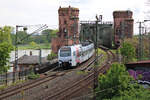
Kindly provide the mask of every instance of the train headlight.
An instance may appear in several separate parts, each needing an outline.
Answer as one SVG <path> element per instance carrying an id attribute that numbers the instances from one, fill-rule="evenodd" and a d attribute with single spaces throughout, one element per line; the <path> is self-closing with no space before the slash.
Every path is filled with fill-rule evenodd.
<path id="1" fill-rule="evenodd" d="M 40 69 L 37 67 L 34 69 L 37 71 Z"/>
<path id="2" fill-rule="evenodd" d="M 71 61 L 73 60 L 69 60 L 69 63 L 73 62 Z"/>

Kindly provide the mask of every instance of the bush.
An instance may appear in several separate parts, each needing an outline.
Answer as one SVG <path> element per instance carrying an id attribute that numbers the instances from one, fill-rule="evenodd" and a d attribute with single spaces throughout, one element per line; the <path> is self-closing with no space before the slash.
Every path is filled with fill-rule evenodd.
<path id="1" fill-rule="evenodd" d="M 57 57 L 57 54 L 56 54 L 52 52 L 50 53 L 52 54 L 48 54 L 47 59 L 47 60 L 51 60 Z"/>
<path id="2" fill-rule="evenodd" d="M 123 56 L 123 62 L 126 63 L 127 63 L 134 60 L 135 58 L 135 54 L 136 54 L 134 46 L 130 43 L 129 42 L 125 42 L 121 45 L 123 46 L 120 48 L 121 55 Z"/>
<path id="3" fill-rule="evenodd" d="M 40 77 L 40 75 L 38 74 L 36 74 L 32 72 L 32 74 L 31 72 L 28 76 L 28 79 L 36 79 Z"/>
<path id="4" fill-rule="evenodd" d="M 130 77 L 124 66 L 124 65 L 116 63 L 114 65 L 113 63 L 111 67 L 105 75 L 100 75 L 98 81 L 98 87 L 96 89 L 97 96 L 97 100 L 150 100 L 150 91 L 143 88 L 141 85 L 137 84 L 137 82 Z"/>

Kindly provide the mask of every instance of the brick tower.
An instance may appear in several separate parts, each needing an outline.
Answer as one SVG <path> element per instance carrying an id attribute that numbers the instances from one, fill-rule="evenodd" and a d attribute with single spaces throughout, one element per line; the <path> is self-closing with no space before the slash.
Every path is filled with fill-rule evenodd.
<path id="1" fill-rule="evenodd" d="M 132 38 L 133 34 L 133 23 L 134 21 L 132 17 L 133 14 L 132 11 L 126 10 L 128 11 L 114 11 L 113 14 L 114 22 L 114 26 L 115 40 L 116 41 L 119 39 L 121 39 L 125 37 L 128 38 Z"/>
<path id="2" fill-rule="evenodd" d="M 61 46 L 69 45 L 78 44 L 79 42 L 79 17 L 78 18 L 79 14 L 79 10 L 78 8 L 70 7 L 70 6 L 66 8 L 62 8 L 60 7 L 58 11 L 59 17 L 59 32 L 57 34 L 58 37 L 57 38 L 53 38 L 52 41 L 52 51 L 56 53 L 57 53 L 57 52 Z"/>

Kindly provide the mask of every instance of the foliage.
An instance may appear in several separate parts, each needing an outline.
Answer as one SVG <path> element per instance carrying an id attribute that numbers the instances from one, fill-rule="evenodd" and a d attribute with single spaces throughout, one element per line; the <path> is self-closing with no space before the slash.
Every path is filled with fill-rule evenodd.
<path id="1" fill-rule="evenodd" d="M 103 63 L 104 63 L 105 60 L 106 62 L 107 56 L 106 52 L 103 51 L 105 50 L 99 49 L 98 49 L 98 55 L 102 54 L 102 56 L 98 62 L 99 65 Z"/>
<path id="2" fill-rule="evenodd" d="M 11 51 L 12 49 L 13 51 L 13 48 L 11 44 L 4 42 L 2 43 L 0 43 L 0 74 L 7 71 L 9 67 L 8 64 L 10 56 L 9 54 Z"/>
<path id="3" fill-rule="evenodd" d="M 37 44 L 44 44 L 48 46 L 49 46 L 51 41 L 53 37 L 57 37 L 57 34 L 55 34 L 59 31 L 58 30 L 46 29 L 47 30 L 43 30 L 41 33 L 43 34 L 39 35 L 32 35 L 27 38 L 24 38 L 28 36 L 28 34 L 27 33 L 23 31 L 19 31 L 18 33 L 18 37 L 19 45 L 26 45 L 32 43 L 30 42 L 35 42 Z M 14 46 L 15 44 L 15 37 L 16 35 L 15 34 L 11 34 L 11 38 L 12 40 Z M 20 40 L 25 39 L 22 41 Z"/>
<path id="4" fill-rule="evenodd" d="M 38 49 L 38 48 L 34 48 L 30 45 L 28 44 L 24 44 L 26 45 L 18 45 L 18 49 L 24 50 L 29 49 Z M 51 47 L 50 46 L 52 45 L 48 44 L 42 43 L 44 44 L 37 44 L 39 48 L 43 49 L 50 49 Z M 35 43 L 36 43 L 36 42 L 35 41 Z"/>
<path id="5" fill-rule="evenodd" d="M 12 44 L 15 45 L 15 34 L 11 34 L 11 36 Z"/>
<path id="6" fill-rule="evenodd" d="M 28 79 L 36 79 L 40 77 L 40 75 L 38 74 L 34 74 L 36 73 L 32 72 L 28 75 Z"/>
<path id="7" fill-rule="evenodd" d="M 57 57 L 57 54 L 56 54 L 52 52 L 50 53 L 52 54 L 48 54 L 47 59 L 47 60 L 51 60 Z"/>
<path id="8" fill-rule="evenodd" d="M 33 48 L 39 48 L 39 47 L 36 43 L 32 41 L 31 43 L 30 41 L 30 46 Z"/>
<path id="9" fill-rule="evenodd" d="M 1 85 L 0 88 L 0 90 L 3 90 L 9 86 L 5 85 Z"/>
<path id="10" fill-rule="evenodd" d="M 141 59 L 145 60 L 149 58 L 149 36 L 147 35 L 142 35 L 143 43 L 143 58 Z M 137 35 L 132 38 L 125 39 L 125 42 L 127 42 L 133 45 L 136 51 L 136 58 L 138 56 L 138 52 L 139 42 L 139 38 L 138 40 L 139 36 L 140 35 Z"/>
<path id="11" fill-rule="evenodd" d="M 28 44 L 33 41 L 34 42 L 38 44 L 43 43 L 50 43 L 52 38 L 57 36 L 57 34 L 55 34 L 59 31 L 58 30 L 46 29 L 47 30 L 43 30 L 41 35 L 34 35 L 30 36 L 27 38 L 25 38 L 29 35 L 27 33 L 23 31 L 19 31 L 18 34 L 18 40 L 20 44 Z M 14 45 L 15 43 L 15 37 L 16 35 L 15 34 L 11 34 L 11 38 Z M 21 41 L 22 40 L 24 41 Z"/>
<path id="12" fill-rule="evenodd" d="M 10 58 L 9 54 L 13 48 L 11 47 L 13 46 L 5 42 L 2 43 L 0 43 L 0 73 L 6 72 L 7 71 L 9 67 L 8 66 L 9 58 Z"/>
<path id="13" fill-rule="evenodd" d="M 103 98 L 111 98 L 116 94 L 120 94 L 120 90 L 123 90 L 127 88 L 128 87 L 128 83 L 132 80 L 128 73 L 125 69 L 124 65 L 120 65 L 116 63 L 114 65 L 113 63 L 110 69 L 106 74 L 107 75 L 100 75 L 98 79 L 99 85 L 97 89 L 96 89 L 97 91 L 107 89 L 112 87 L 116 87 L 114 88 L 113 88 L 108 91 L 102 92 L 103 93 L 98 93 L 98 97 L 102 99 Z"/>
<path id="14" fill-rule="evenodd" d="M 8 26 L 7 26 L 0 28 L 0 43 L 4 42 L 8 42 L 6 43 L 11 44 L 12 43 L 11 40 L 11 34 L 10 36 L 12 29 L 12 28 Z"/>
<path id="15" fill-rule="evenodd" d="M 53 30 L 49 29 L 45 29 L 47 30 L 42 31 L 42 34 L 46 36 L 48 42 L 51 42 L 51 34 Z"/>
<path id="16" fill-rule="evenodd" d="M 132 44 L 128 42 L 124 42 L 122 45 L 122 47 L 120 49 L 121 54 L 123 57 L 124 63 L 126 63 L 130 61 L 133 61 L 135 58 L 135 49 Z"/>
<path id="17" fill-rule="evenodd" d="M 130 77 L 124 66 L 124 65 L 116 63 L 114 63 L 105 75 L 100 75 L 98 79 L 98 87 L 96 89 L 97 96 L 97 100 L 111 100 L 109 99 L 114 100 L 137 100 L 137 98 L 142 98 L 138 100 L 149 100 L 150 96 L 147 96 L 150 92 L 146 90 L 135 82 L 134 82 L 133 78 Z M 136 99 L 131 99 L 134 98 Z"/>

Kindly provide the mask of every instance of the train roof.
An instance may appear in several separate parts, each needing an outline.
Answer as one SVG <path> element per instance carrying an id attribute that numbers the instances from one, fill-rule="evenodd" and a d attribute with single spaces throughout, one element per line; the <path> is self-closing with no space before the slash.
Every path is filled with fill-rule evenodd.
<path id="1" fill-rule="evenodd" d="M 86 42 L 82 42 L 81 44 L 82 46 L 86 46 L 94 42 L 86 41 Z"/>
<path id="2" fill-rule="evenodd" d="M 83 42 L 79 44 L 76 44 L 67 46 L 63 46 L 59 49 L 64 48 L 75 46 L 83 46 L 83 47 L 88 45 L 94 42 L 87 41 L 85 42 Z"/>

